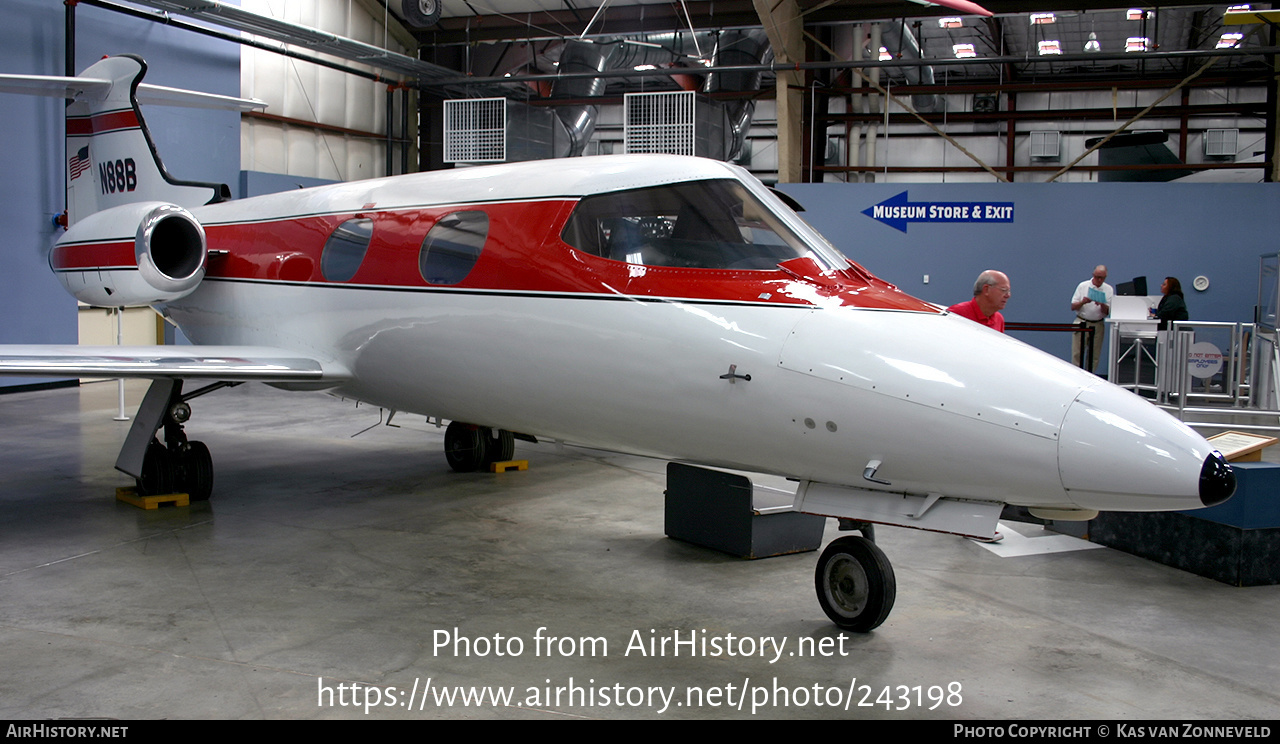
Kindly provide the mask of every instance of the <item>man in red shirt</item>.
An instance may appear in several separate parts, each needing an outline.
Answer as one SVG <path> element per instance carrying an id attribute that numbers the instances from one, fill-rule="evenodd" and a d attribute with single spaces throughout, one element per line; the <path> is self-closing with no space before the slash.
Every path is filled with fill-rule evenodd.
<path id="1" fill-rule="evenodd" d="M 993 270 L 986 270 L 980 274 L 974 286 L 974 296 L 972 300 L 950 306 L 948 311 L 982 324 L 1000 332 L 1004 331 L 1005 321 L 1000 311 L 1004 308 L 1011 294 L 1010 281 L 1004 273 Z"/>
<path id="2" fill-rule="evenodd" d="M 971 300 L 951 306 L 948 311 L 982 324 L 1000 332 L 1004 332 L 1005 322 L 1000 310 L 1004 308 L 1011 294 L 1010 281 L 1004 273 L 993 270 L 986 270 L 980 274 L 974 286 L 974 296 Z M 993 543 L 1003 541 L 1003 534 L 997 530 L 991 539 L 975 538 L 977 541 Z"/>

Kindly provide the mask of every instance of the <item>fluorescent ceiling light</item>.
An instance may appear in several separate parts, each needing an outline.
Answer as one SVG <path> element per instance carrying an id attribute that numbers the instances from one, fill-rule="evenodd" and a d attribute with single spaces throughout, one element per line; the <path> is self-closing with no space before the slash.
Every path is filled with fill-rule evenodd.
<path id="1" fill-rule="evenodd" d="M 1042 40 L 1037 43 L 1038 51 L 1039 55 L 1052 55 L 1061 54 L 1062 52 L 1059 40 Z"/>
<path id="2" fill-rule="evenodd" d="M 963 19 L 959 17 L 942 17 L 938 19 L 939 27 L 948 29 L 959 28 L 963 27 Z"/>
<path id="3" fill-rule="evenodd" d="M 1149 39 L 1146 37 L 1130 37 L 1126 39 L 1125 52 L 1138 52 L 1147 51 L 1149 47 Z"/>
<path id="4" fill-rule="evenodd" d="M 1036 25 L 1051 24 L 1056 22 L 1056 15 L 1052 12 L 1036 12 L 1029 15 L 1031 25 Z"/>
<path id="5" fill-rule="evenodd" d="M 1222 34 L 1216 45 L 1216 49 L 1234 48 L 1243 38 L 1243 33 L 1232 32 Z"/>
<path id="6" fill-rule="evenodd" d="M 976 52 L 974 44 L 957 44 L 953 46 L 953 52 L 957 58 L 972 58 L 976 57 Z"/>

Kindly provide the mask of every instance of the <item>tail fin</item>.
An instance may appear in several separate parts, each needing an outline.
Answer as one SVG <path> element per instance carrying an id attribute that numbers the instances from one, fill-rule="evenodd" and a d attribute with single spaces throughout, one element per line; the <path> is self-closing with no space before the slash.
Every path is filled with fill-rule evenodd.
<path id="1" fill-rule="evenodd" d="M 68 225 L 96 212 L 125 204 L 143 201 L 159 201 L 190 208 L 230 198 L 229 188 L 224 184 L 179 181 L 169 176 L 157 153 L 136 100 L 137 86 L 146 73 L 146 63 L 136 55 L 106 57 L 81 73 L 80 77 L 108 79 L 112 83 L 107 89 L 87 88 L 77 96 L 66 112 Z"/>

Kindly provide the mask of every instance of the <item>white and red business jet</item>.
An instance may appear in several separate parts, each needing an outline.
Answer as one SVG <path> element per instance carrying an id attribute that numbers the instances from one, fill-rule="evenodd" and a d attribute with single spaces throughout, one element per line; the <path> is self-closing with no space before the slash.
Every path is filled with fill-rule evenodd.
<path id="1" fill-rule="evenodd" d="M 989 538 L 1005 502 L 1060 518 L 1088 518 L 1098 510 L 1178 510 L 1222 502 L 1235 490 L 1232 470 L 1203 438 L 1147 402 L 1049 355 L 908 295 L 845 259 L 765 186 L 740 168 L 714 161 L 670 156 L 608 156 L 477 167 L 353 182 L 224 202 L 215 186 L 173 182 L 154 153 L 132 92 L 146 69 L 140 59 L 113 56 L 82 75 L 111 82 L 85 91 L 68 111 L 69 228 L 51 253 L 51 266 L 72 294 L 93 306 L 152 305 L 198 345 L 187 347 L 0 346 L 0 374 L 154 378 L 116 465 L 149 492 L 183 489 L 207 498 L 213 483 L 209 450 L 183 435 L 189 399 L 210 389 L 182 393 L 183 381 L 260 381 L 287 389 L 323 389 L 390 409 L 451 420 L 444 443 L 450 465 L 463 471 L 512 456 L 513 436 L 545 438 L 702 465 L 786 476 L 799 482 L 793 509 L 840 519 L 846 528 L 878 523 Z M 880 625 L 894 602 L 895 584 L 889 561 L 869 539 L 852 536 L 833 541 L 819 561 L 815 583 L 823 609 L 841 627 L 864 631 Z"/>

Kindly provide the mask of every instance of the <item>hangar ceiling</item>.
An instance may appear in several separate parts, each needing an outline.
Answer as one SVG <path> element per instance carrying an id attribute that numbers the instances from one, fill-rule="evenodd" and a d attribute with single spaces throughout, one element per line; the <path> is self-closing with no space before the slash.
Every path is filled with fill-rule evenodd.
<path id="1" fill-rule="evenodd" d="M 1247 75 L 1264 70 L 1265 58 L 1255 51 L 1268 46 L 1266 31 L 1249 36 L 1250 27 L 1223 26 L 1223 13 L 1229 5 L 1171 1 L 1155 6 L 1129 6 L 1110 0 L 987 0 L 984 5 L 995 17 L 963 16 L 957 25 L 944 26 L 938 21 L 954 12 L 902 0 L 796 0 L 810 38 L 808 59 L 812 62 L 832 61 L 832 40 L 844 28 L 876 21 L 906 29 L 917 39 L 922 59 L 941 66 L 950 82 L 1030 82 L 1082 78 L 1100 79 L 1179 75 L 1195 68 L 1205 50 L 1215 50 L 1224 32 L 1246 31 L 1240 50 L 1223 51 L 1214 72 Z M 607 0 L 600 6 L 593 0 L 442 0 L 442 18 L 431 28 L 410 30 L 422 45 L 422 58 L 459 70 L 479 82 L 508 75 L 554 74 L 558 49 L 567 39 L 625 37 L 643 42 L 647 37 L 693 36 L 692 32 L 761 27 L 753 0 Z M 957 59 L 955 48 L 971 44 L 974 57 Z M 1032 23 L 1032 14 L 1052 13 L 1052 23 Z M 647 90 L 662 85 L 653 74 L 643 76 Z M 1135 39 L 1147 39 L 1142 52 L 1134 53 Z M 399 0 L 381 0 L 398 13 Z M 694 67 L 698 61 L 686 57 L 679 65 Z M 1252 3 L 1252 9 L 1270 9 L 1270 4 Z M 1051 53 L 1041 54 L 1041 42 L 1046 42 Z M 900 63 L 902 50 L 892 50 Z"/>
<path id="2" fill-rule="evenodd" d="M 150 18 L 171 24 L 170 12 L 275 39 L 297 48 L 332 54 L 402 75 L 417 76 L 417 86 L 449 95 L 527 95 L 527 87 L 513 84 L 565 76 L 556 68 L 565 42 L 578 39 L 629 44 L 632 52 L 641 47 L 666 49 L 671 55 L 651 54 L 647 65 L 615 65 L 602 76 L 609 79 L 609 94 L 687 86 L 688 82 L 670 78 L 669 72 L 706 73 L 706 68 L 726 64 L 713 58 L 715 43 L 725 31 L 761 29 L 756 3 L 767 12 L 792 1 L 806 33 L 804 69 L 842 69 L 853 56 L 854 39 L 865 39 L 873 25 L 884 32 L 886 48 L 861 66 L 883 66 L 890 80 L 902 81 L 921 60 L 943 72 L 938 83 L 1030 83 L 1182 76 L 1208 56 L 1216 56 L 1215 74 L 1247 79 L 1266 73 L 1268 54 L 1276 51 L 1274 28 L 1223 25 L 1227 5 L 1171 0 L 1156 6 L 1128 6 L 1113 0 L 985 0 L 994 17 L 956 16 L 948 9 L 902 0 L 605 0 L 513 0 L 425 0 L 440 3 L 441 19 L 427 28 L 416 28 L 404 20 L 404 7 L 424 0 L 352 0 L 373 13 L 405 24 L 398 38 L 409 45 L 416 41 L 423 64 L 375 48 L 347 49 L 347 40 L 282 20 L 266 19 L 229 4 L 204 0 L 129 0 L 162 13 Z M 1245 32 L 1236 49 L 1218 49 L 1226 32 Z M 777 64 L 770 54 L 756 64 L 769 77 Z M 112 0 L 81 0 L 89 4 L 129 11 Z M 1251 3 L 1253 10 L 1269 10 L 1271 3 Z"/>
<path id="3" fill-rule="evenodd" d="M 1115 90 L 1163 89 L 1165 98 L 1182 88 L 1182 100 L 1160 108 L 1162 116 L 1179 118 L 1181 149 L 1187 149 L 1192 117 L 1247 117 L 1248 128 L 1274 130 L 1274 109 L 1270 69 L 1280 51 L 1274 25 L 1225 25 L 1224 12 L 1231 6 L 1170 0 L 1157 6 L 1130 6 L 1107 0 L 984 0 L 993 17 L 959 16 L 944 8 L 897 0 L 438 0 L 442 11 L 436 23 L 397 32 L 397 38 L 417 40 L 419 61 L 386 53 L 349 55 L 329 41 L 290 38 L 315 31 L 271 18 L 269 38 L 416 77 L 410 84 L 428 94 L 421 99 L 422 122 L 433 129 L 443 99 L 502 96 L 553 109 L 572 133 L 573 155 L 590 136 L 596 106 L 621 102 L 624 93 L 682 89 L 703 91 L 727 111 L 740 145 L 754 101 L 771 97 L 776 103 L 779 176 L 784 181 L 806 180 L 832 168 L 807 128 L 862 125 L 880 119 L 880 114 L 830 108 L 829 101 L 854 98 L 886 85 L 912 98 L 915 110 L 884 114 L 884 126 L 917 120 L 941 135 L 930 119 L 1002 124 L 1006 171 L 1014 172 L 1016 125 L 1032 120 L 1141 118 L 1151 111 L 1117 105 Z M 1112 90 L 1112 105 L 1075 111 L 1070 101 L 1033 110 L 1013 104 L 1018 92 Z M 129 0 L 165 13 L 174 12 L 222 25 L 242 10 L 214 0 Z M 430 5 L 433 0 L 347 0 L 375 16 L 403 18 L 404 6 Z M 1191 88 L 1254 89 L 1246 101 L 1188 99 Z M 936 94 L 965 96 L 964 111 L 941 106 Z M 865 172 L 874 165 L 846 163 L 836 169 Z M 879 68 L 878 74 L 859 78 L 852 68 Z M 989 105 L 996 95 L 1008 96 L 1008 104 Z M 440 132 L 429 131 L 423 141 L 440 141 Z M 1271 4 L 1251 3 L 1250 10 L 1271 10 Z M 111 5 L 113 0 L 80 0 L 93 5 Z M 423 167 L 441 167 L 433 155 Z M 1243 32 L 1234 43 L 1223 36 Z"/>

